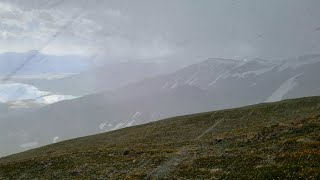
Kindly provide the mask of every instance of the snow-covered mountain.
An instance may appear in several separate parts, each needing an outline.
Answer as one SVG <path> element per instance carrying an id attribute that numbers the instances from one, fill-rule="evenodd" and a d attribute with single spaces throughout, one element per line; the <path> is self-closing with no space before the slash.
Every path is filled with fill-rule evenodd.
<path id="1" fill-rule="evenodd" d="M 170 74 L 162 75 L 140 81 L 118 89 L 71 100 L 63 101 L 50 105 L 33 112 L 0 119 L 0 145 L 10 141 L 12 146 L 7 148 L 8 152 L 16 152 L 41 145 L 52 143 L 54 139 L 62 140 L 116 129 L 149 122 L 168 117 L 186 114 L 248 105 L 256 103 L 276 101 L 289 98 L 320 95 L 320 55 L 312 55 L 279 61 L 271 61 L 258 59 L 248 60 L 209 59 L 200 63 L 189 66 Z M 34 146 L 22 146 L 26 144 Z M 7 153 L 4 149 L 2 153 Z"/>
<path id="2" fill-rule="evenodd" d="M 63 100 L 76 98 L 74 96 L 68 95 L 59 95 L 53 94 L 49 92 L 41 91 L 37 88 L 33 86 L 25 84 L 17 83 L 3 83 L 5 84 L 0 84 L 0 102 L 5 103 L 12 101 L 34 100 L 37 102 L 46 104 L 50 104 Z"/>
<path id="3" fill-rule="evenodd" d="M 226 108 L 256 103 L 264 102 L 277 101 L 281 99 L 315 95 L 319 94 L 319 81 L 320 55 L 311 55 L 280 61 L 269 61 L 260 59 L 246 60 L 209 59 L 200 63 L 189 66 L 183 69 L 171 74 L 145 80 L 118 90 L 114 97 L 121 98 L 125 97 L 128 98 L 141 97 L 155 94 L 156 93 L 169 93 L 188 87 L 193 87 L 205 92 L 217 105 L 217 108 Z"/>

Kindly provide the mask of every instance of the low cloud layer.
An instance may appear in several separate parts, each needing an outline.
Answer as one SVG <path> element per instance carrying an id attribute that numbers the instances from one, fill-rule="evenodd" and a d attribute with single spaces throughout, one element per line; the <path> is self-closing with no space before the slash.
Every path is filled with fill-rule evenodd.
<path id="1" fill-rule="evenodd" d="M 21 52 L 33 49 L 42 49 L 43 53 L 56 54 L 66 54 L 95 55 L 111 61 L 125 59 L 129 60 L 138 59 L 154 60 L 171 59 L 201 59 L 209 57 L 240 58 L 247 58 L 258 57 L 270 59 L 275 59 L 307 54 L 318 53 L 320 49 L 320 27 L 318 6 L 320 8 L 320 1 L 316 0 L 301 1 L 297 0 L 272 1 L 240 0 L 213 1 L 209 0 L 197 1 L 188 0 L 168 1 L 151 1 L 147 0 L 131 1 L 94 1 L 56 0 L 47 1 L 34 0 L 26 1 L 18 0 L 12 1 L 1 0 L 0 5 L 0 48 L 2 52 L 9 51 Z M 55 38 L 46 46 L 46 42 L 58 32 L 62 32 Z"/>

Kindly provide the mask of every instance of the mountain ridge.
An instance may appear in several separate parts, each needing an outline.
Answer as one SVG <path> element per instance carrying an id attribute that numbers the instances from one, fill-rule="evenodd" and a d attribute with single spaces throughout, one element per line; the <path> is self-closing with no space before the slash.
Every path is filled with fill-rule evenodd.
<path id="1" fill-rule="evenodd" d="M 320 97 L 308 97 L 297 99 L 293 99 L 272 103 L 266 103 L 238 108 L 175 117 L 142 125 L 135 126 L 92 136 L 84 137 L 66 141 L 6 157 L 0 159 L 0 178 L 84 178 L 88 177 L 101 178 L 119 178 L 138 179 L 145 178 L 150 179 L 172 178 L 203 179 L 215 177 L 219 179 L 231 178 L 244 179 L 256 178 L 260 179 L 277 178 L 300 178 L 315 179 L 319 178 L 320 167 L 317 163 L 320 159 L 319 153 L 320 141 L 318 134 L 320 130 Z"/>

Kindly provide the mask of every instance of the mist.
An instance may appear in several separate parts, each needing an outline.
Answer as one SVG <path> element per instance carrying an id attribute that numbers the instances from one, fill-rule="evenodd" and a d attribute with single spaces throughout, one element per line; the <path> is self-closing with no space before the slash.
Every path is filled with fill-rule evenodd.
<path id="1" fill-rule="evenodd" d="M 0 179 L 196 179 L 319 179 L 319 163 L 320 87 L 320 0 L 270 0 L 266 1 L 250 0 L 122 0 L 0 0 Z"/>
<path id="2" fill-rule="evenodd" d="M 2 52 L 11 51 L 24 51 L 42 48 L 42 43 L 56 31 L 61 31 L 60 27 L 73 18 L 72 22 L 50 45 L 40 50 L 44 53 L 55 54 L 77 54 L 97 56 L 104 61 L 186 61 L 191 62 L 212 57 L 239 59 L 251 58 L 274 59 L 279 59 L 317 53 L 319 49 L 319 24 L 318 20 L 320 3 L 316 0 L 301 1 L 293 0 L 259 2 L 252 0 L 239 1 L 235 0 L 219 1 L 220 0 L 210 1 L 204 0 L 196 3 L 192 1 L 145 1 L 141 0 L 133 2 L 129 1 L 58 1 L 54 2 L 48 1 L 2 1 L 1 6 L 1 13 L 2 39 L 0 47 Z"/>

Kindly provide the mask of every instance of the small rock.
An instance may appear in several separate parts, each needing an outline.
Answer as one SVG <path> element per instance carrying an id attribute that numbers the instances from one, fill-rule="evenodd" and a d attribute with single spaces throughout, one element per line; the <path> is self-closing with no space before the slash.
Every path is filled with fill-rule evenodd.
<path id="1" fill-rule="evenodd" d="M 223 172 L 223 169 L 219 168 L 213 168 L 215 169 L 211 169 L 210 172 L 213 174 L 219 173 Z"/>
<path id="2" fill-rule="evenodd" d="M 123 153 L 123 155 L 129 155 L 129 150 L 125 150 Z"/>

